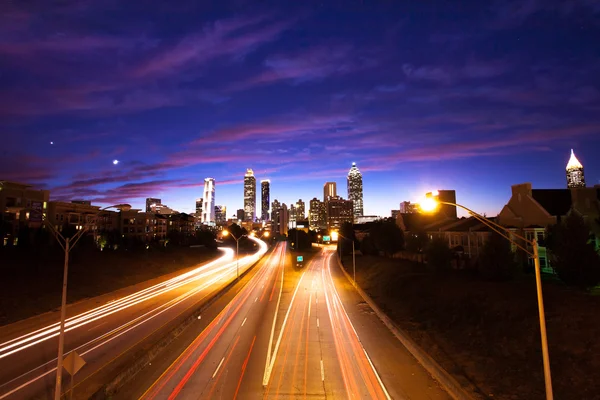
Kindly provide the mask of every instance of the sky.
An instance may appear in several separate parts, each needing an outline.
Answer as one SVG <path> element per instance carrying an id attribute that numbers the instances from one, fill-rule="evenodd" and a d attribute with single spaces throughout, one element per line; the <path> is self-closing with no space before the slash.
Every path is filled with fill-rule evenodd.
<path id="1" fill-rule="evenodd" d="M 495 216 L 509 200 L 511 185 L 530 181 L 534 188 L 566 188 L 565 169 L 572 148 L 584 166 L 588 186 L 600 183 L 600 54 L 600 2 L 590 0 L 444 1 L 338 1 L 303 2 L 114 0 L 38 1 L 0 3 L 0 178 L 51 190 L 51 200 L 86 199 L 103 206 L 126 202 L 143 209 L 146 197 L 159 197 L 164 204 L 183 212 L 193 212 L 206 177 L 216 178 L 216 204 L 226 205 L 229 217 L 243 205 L 243 175 L 252 167 L 258 180 L 271 179 L 271 198 L 287 203 L 321 197 L 325 181 L 337 181 L 338 193 L 346 198 L 346 174 L 354 161 L 363 174 L 365 215 L 387 216 L 403 201 L 418 201 L 426 191 L 455 188 L 458 204 Z"/>

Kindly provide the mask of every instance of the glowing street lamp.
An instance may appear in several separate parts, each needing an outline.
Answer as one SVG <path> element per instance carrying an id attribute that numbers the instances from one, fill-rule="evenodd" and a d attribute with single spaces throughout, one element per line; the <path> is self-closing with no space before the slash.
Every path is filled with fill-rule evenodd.
<path id="1" fill-rule="evenodd" d="M 226 237 L 230 235 L 236 242 L 236 271 L 237 279 L 239 279 L 239 239 L 246 235 L 243 234 L 239 237 L 237 237 L 227 230 L 223 230 L 222 234 L 225 238 Z M 249 235 L 254 236 L 253 233 L 255 232 L 253 232 Z"/>
<path id="2" fill-rule="evenodd" d="M 439 193 L 435 191 L 426 194 L 425 199 L 419 204 L 421 211 L 430 213 L 434 211 L 442 204 L 449 205 L 461 208 L 466 211 L 470 215 L 497 233 L 522 250 L 534 259 L 536 283 L 538 308 L 542 350 L 544 371 L 546 394 L 546 400 L 553 400 L 553 394 L 549 356 L 547 341 L 547 336 L 542 291 L 540 265 L 538 244 L 536 239 L 529 240 L 484 217 L 462 205 L 444 201 L 440 201 L 437 197 Z M 514 240 L 511 236 L 515 237 L 532 247 L 532 251 L 523 246 Z"/>

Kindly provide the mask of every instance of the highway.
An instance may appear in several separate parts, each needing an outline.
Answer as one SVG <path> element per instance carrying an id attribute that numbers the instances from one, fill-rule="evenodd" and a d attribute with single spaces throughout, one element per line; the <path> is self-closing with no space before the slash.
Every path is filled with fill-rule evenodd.
<path id="1" fill-rule="evenodd" d="M 158 399 L 326 399 L 450 399 L 448 395 L 426 372 L 373 313 L 368 311 L 354 289 L 339 269 L 333 248 L 323 248 L 301 271 L 292 267 L 291 256 L 282 242 L 261 265 L 252 277 L 221 310 L 214 310 L 215 318 L 188 343 L 169 364 L 149 367 L 135 379 L 134 387 L 117 394 L 116 399 L 139 398 L 147 400 Z"/>
<path id="2" fill-rule="evenodd" d="M 74 389 L 75 398 L 88 398 L 104 383 L 113 377 L 117 368 L 131 361 L 134 354 L 150 341 L 158 338 L 212 294 L 236 278 L 236 263 L 233 250 L 221 247 L 223 254 L 217 259 L 167 280 L 117 298 L 111 298 L 98 306 L 92 301 L 77 304 L 67 308 L 65 344 L 65 356 L 74 349 L 87 363 L 75 376 Z M 0 399 L 52 398 L 55 386 L 59 322 L 56 315 L 51 315 L 52 321 L 48 321 L 48 314 L 38 318 L 0 328 Z M 267 244 L 255 238 L 249 238 L 259 244 L 257 253 L 239 259 L 240 274 L 262 257 L 267 252 Z M 69 394 L 71 379 L 65 371 L 63 377 L 63 392 Z"/>

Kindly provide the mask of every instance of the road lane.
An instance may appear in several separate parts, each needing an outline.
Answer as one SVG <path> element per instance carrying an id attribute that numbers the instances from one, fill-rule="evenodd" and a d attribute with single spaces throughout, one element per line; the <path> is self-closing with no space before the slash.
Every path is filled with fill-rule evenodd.
<path id="1" fill-rule="evenodd" d="M 233 250 L 224 249 L 225 254 L 219 259 L 168 280 L 86 311 L 73 315 L 68 310 L 67 331 L 65 338 L 65 355 L 75 349 L 88 363 L 77 375 L 75 397 L 86 398 L 106 380 L 110 378 L 111 368 L 104 368 L 108 365 L 130 360 L 132 351 L 140 348 L 146 339 L 156 337 L 167 330 L 172 322 L 182 319 L 184 314 L 216 290 L 235 278 L 236 264 L 233 260 Z M 57 322 L 29 332 L 23 333 L 11 332 L 12 336 L 3 337 L 0 346 L 0 399 L 11 398 L 50 398 L 55 379 L 58 326 Z M 260 245 L 258 253 L 240 259 L 241 272 L 253 264 L 266 250 L 266 244 L 253 238 Z M 63 380 L 65 391 L 69 388 L 69 378 L 65 372 Z"/>

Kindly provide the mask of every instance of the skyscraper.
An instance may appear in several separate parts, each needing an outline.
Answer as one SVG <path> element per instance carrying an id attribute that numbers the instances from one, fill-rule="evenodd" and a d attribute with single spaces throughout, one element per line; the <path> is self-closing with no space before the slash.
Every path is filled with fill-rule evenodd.
<path id="1" fill-rule="evenodd" d="M 271 220 L 274 221 L 275 221 L 275 211 L 282 207 L 281 206 L 280 202 L 276 199 L 272 202 L 271 211 Z"/>
<path id="2" fill-rule="evenodd" d="M 197 198 L 196 201 L 196 217 L 200 219 L 200 221 L 202 220 L 203 202 L 203 198 Z"/>
<path id="3" fill-rule="evenodd" d="M 151 212 L 151 209 L 153 205 L 161 205 L 161 199 L 155 198 L 146 198 L 146 212 Z"/>
<path id="4" fill-rule="evenodd" d="M 264 221 L 268 221 L 270 212 L 269 208 L 270 202 L 270 180 L 261 180 L 261 219 Z"/>
<path id="5" fill-rule="evenodd" d="M 326 204 L 327 214 L 327 229 L 331 230 L 335 230 L 340 228 L 342 224 L 346 222 L 353 223 L 354 218 L 353 213 L 353 202 L 350 200 L 346 200 L 338 196 L 329 199 Z"/>
<path id="6" fill-rule="evenodd" d="M 352 166 L 348 173 L 347 178 L 347 182 L 348 200 L 351 200 L 353 203 L 353 214 L 355 218 L 363 216 L 363 188 L 362 175 L 359 170 L 356 166 L 356 163 L 352 163 Z"/>
<path id="7" fill-rule="evenodd" d="M 226 216 L 226 206 L 224 205 L 217 205 L 214 207 L 215 211 L 215 221 L 216 225 L 222 225 L 226 224 L 227 219 Z"/>
<path id="8" fill-rule="evenodd" d="M 306 212 L 305 203 L 302 199 L 299 199 L 295 206 L 295 221 L 305 220 L 306 216 Z"/>
<path id="9" fill-rule="evenodd" d="M 202 223 L 209 225 L 215 225 L 215 178 L 206 178 L 204 183 L 203 206 Z"/>
<path id="10" fill-rule="evenodd" d="M 579 161 L 574 154 L 573 149 L 571 149 L 571 154 L 570 158 L 566 167 L 566 172 L 567 184 L 568 188 L 582 188 L 586 187 L 584 175 L 584 169 L 582 165 Z"/>
<path id="11" fill-rule="evenodd" d="M 327 202 L 330 197 L 337 197 L 336 182 L 326 182 L 324 186 L 324 190 L 323 201 Z"/>
<path id="12" fill-rule="evenodd" d="M 324 203 L 315 197 L 309 203 L 309 225 L 310 229 L 314 230 L 321 229 L 324 224 L 324 213 L 323 211 Z"/>
<path id="13" fill-rule="evenodd" d="M 249 221 L 254 221 L 256 217 L 256 179 L 252 169 L 247 169 L 244 179 L 244 214 L 245 212 L 244 220 Z"/>

